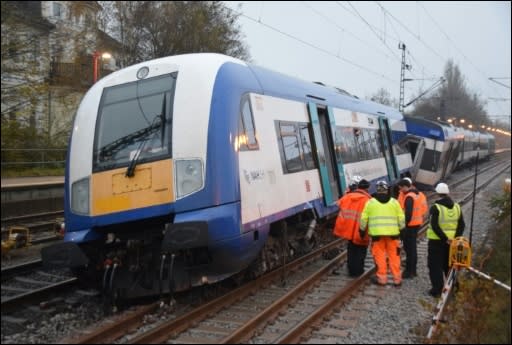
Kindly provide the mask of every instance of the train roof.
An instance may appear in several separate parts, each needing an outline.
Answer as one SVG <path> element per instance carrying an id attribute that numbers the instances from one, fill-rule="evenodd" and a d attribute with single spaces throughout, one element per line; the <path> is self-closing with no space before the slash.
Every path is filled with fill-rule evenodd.
<path id="1" fill-rule="evenodd" d="M 452 126 L 448 125 L 444 125 L 440 123 L 422 118 L 418 117 L 408 116 L 404 116 L 408 133 L 416 135 L 423 137 L 432 138 L 438 140 L 446 140 L 458 138 L 459 134 Z"/>
<path id="2" fill-rule="evenodd" d="M 240 64 L 250 69 L 251 73 L 247 74 L 255 77 L 262 93 L 271 96 L 281 97 L 306 102 L 310 101 L 320 104 L 327 104 L 334 107 L 375 115 L 381 115 L 393 120 L 403 120 L 403 116 L 397 109 L 371 101 L 357 98 L 338 88 L 296 78 L 258 66 L 254 65 L 232 57 L 215 53 L 195 53 L 164 57 L 140 63 L 123 69 L 125 71 L 129 69 L 135 71 L 149 63 L 157 66 L 163 64 L 175 64 L 179 69 L 188 70 L 193 70 L 202 76 L 216 74 L 222 70 L 222 66 L 226 64 Z M 117 71 L 99 80 L 98 85 L 107 83 L 108 81 L 117 77 Z"/>
<path id="3" fill-rule="evenodd" d="M 381 115 L 396 120 L 402 120 L 403 116 L 397 109 L 368 100 L 362 100 L 349 94 L 345 91 L 335 87 L 313 82 L 306 81 L 286 75 L 255 65 L 248 65 L 258 80 L 264 93 L 271 95 L 297 99 L 304 101 L 313 101 L 319 103 L 326 103 L 336 107 L 343 108 L 375 115 Z"/>

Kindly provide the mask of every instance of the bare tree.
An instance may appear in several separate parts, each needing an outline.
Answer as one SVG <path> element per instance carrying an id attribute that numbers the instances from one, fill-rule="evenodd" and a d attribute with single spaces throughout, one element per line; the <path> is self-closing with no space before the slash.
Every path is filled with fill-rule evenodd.
<path id="1" fill-rule="evenodd" d="M 457 65 L 451 59 L 446 63 L 444 73 L 445 83 L 438 89 L 430 94 L 418 100 L 411 114 L 434 120 L 439 117 L 445 120 L 451 117 L 464 118 L 468 121 L 478 124 L 487 123 L 489 120 L 484 109 L 485 103 L 478 94 L 472 93 L 467 87 L 464 78 Z"/>
<path id="2" fill-rule="evenodd" d="M 239 27 L 236 23 L 238 15 L 232 11 L 219 1 L 174 1 L 170 2 L 152 1 L 117 1 L 113 2 L 102 2 L 103 10 L 101 21 L 105 24 L 104 29 L 123 44 L 124 53 L 121 59 L 124 66 L 150 59 L 172 55 L 201 52 L 216 52 L 243 59 L 249 59 L 248 49 L 243 42 L 243 37 Z"/>
<path id="3" fill-rule="evenodd" d="M 392 99 L 391 96 L 390 92 L 383 88 L 381 88 L 377 90 L 377 92 L 370 97 L 370 100 L 381 104 L 389 106 L 398 107 L 398 102 L 396 99 Z"/>

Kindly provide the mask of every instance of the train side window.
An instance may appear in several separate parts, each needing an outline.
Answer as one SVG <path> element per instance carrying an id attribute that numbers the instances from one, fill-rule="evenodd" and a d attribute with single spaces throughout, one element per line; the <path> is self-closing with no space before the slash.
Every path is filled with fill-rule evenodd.
<path id="1" fill-rule="evenodd" d="M 355 140 L 354 131 L 352 127 L 344 127 L 336 126 L 336 151 L 341 155 L 343 163 L 348 163 L 357 161 L 356 143 Z"/>
<path id="2" fill-rule="evenodd" d="M 366 155 L 365 155 L 363 146 L 364 144 L 364 138 L 362 134 L 362 132 L 360 128 L 353 128 L 354 138 L 354 147 L 356 154 L 355 160 L 353 161 L 357 161 L 366 160 Z"/>
<path id="3" fill-rule="evenodd" d="M 299 131 L 301 140 L 301 144 L 303 155 L 304 162 L 307 170 L 313 169 L 317 168 L 316 167 L 315 161 L 313 157 L 313 153 L 311 144 L 310 131 L 309 127 L 307 123 L 299 123 Z"/>
<path id="4" fill-rule="evenodd" d="M 276 127 L 280 149 L 281 160 L 284 173 L 292 173 L 304 170 L 304 167 L 301 155 L 300 143 L 298 129 L 296 123 L 281 121 L 276 121 Z"/>
<path id="5" fill-rule="evenodd" d="M 241 115 L 241 119 L 239 129 L 240 132 L 239 135 L 244 137 L 244 139 L 240 146 L 240 151 L 251 150 L 258 150 L 259 148 L 258 142 L 256 136 L 253 116 L 249 100 L 248 98 L 243 101 Z"/>
<path id="6" fill-rule="evenodd" d="M 433 150 L 429 149 L 425 149 L 423 155 L 422 160 L 420 165 L 420 169 L 428 171 L 436 172 L 439 169 L 440 152 Z"/>
<path id="7" fill-rule="evenodd" d="M 283 147 L 283 151 L 285 160 L 285 164 L 287 172 L 295 172 L 303 170 L 303 166 L 302 161 L 300 156 L 299 141 L 295 124 L 280 123 L 281 133 L 281 138 Z"/>

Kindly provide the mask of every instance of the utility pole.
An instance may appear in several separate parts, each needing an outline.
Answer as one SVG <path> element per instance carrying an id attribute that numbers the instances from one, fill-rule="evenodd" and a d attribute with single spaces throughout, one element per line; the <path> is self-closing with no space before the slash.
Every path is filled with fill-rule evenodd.
<path id="1" fill-rule="evenodd" d="M 399 111 L 403 113 L 404 105 L 404 82 L 406 81 L 404 77 L 405 77 L 405 69 L 410 70 L 411 66 L 405 63 L 405 52 L 406 46 L 404 43 L 400 42 L 398 46 L 398 48 L 402 50 L 401 74 L 400 81 L 400 86 L 399 107 Z"/>

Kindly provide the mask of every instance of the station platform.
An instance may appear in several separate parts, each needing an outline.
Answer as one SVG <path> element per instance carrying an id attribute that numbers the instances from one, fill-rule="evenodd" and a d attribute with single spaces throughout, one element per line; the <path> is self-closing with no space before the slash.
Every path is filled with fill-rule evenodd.
<path id="1" fill-rule="evenodd" d="M 1 178 L 1 189 L 8 188 L 12 188 L 29 186 L 48 185 L 56 185 L 64 183 L 64 176 L 43 176 L 39 177 L 27 177 L 5 178 Z"/>

